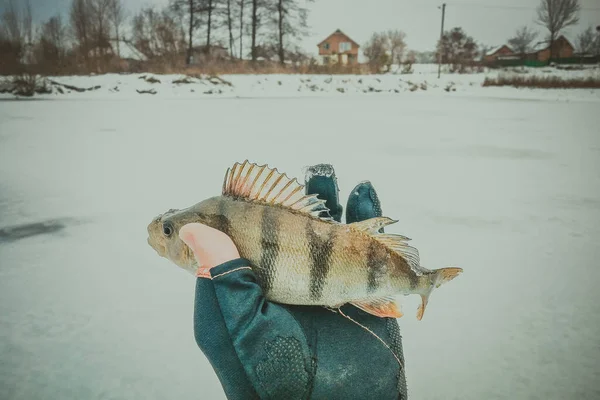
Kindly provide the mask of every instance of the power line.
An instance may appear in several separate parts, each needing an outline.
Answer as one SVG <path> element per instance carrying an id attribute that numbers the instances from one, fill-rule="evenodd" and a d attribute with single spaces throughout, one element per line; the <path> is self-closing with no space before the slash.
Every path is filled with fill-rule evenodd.
<path id="1" fill-rule="evenodd" d="M 463 2 L 448 2 L 447 4 L 450 6 L 455 6 L 462 7 L 460 6 L 469 7 L 475 7 L 493 9 L 508 9 L 529 10 L 537 10 L 537 7 L 526 6 L 512 5 L 493 5 L 473 3 Z M 600 7 L 581 7 L 580 10 L 583 11 L 600 11 Z"/>

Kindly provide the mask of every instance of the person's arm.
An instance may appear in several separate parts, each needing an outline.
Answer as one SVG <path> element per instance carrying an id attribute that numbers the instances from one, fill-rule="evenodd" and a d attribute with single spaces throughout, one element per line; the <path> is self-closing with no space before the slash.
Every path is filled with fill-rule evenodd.
<path id="1" fill-rule="evenodd" d="M 311 353 L 302 328 L 291 314 L 281 305 L 266 300 L 248 261 L 240 257 L 230 238 L 211 228 L 200 224 L 190 224 L 181 229 L 180 236 L 193 251 L 201 265 L 209 271 L 217 304 L 212 305 L 219 310 L 237 357 L 242 365 L 248 379 L 253 385 L 260 398 L 306 398 L 305 394 L 309 392 L 313 377 L 313 365 Z M 211 259 L 215 248 L 220 248 L 218 261 Z M 221 343 L 210 342 L 211 352 Z M 201 343 L 206 339 L 200 338 Z"/>
<path id="2" fill-rule="evenodd" d="M 212 280 L 198 277 L 196 281 L 193 322 L 195 339 L 197 344 L 209 361 L 219 380 L 228 399 L 255 399 L 259 398 L 247 376 L 235 350 L 220 308 Z"/>

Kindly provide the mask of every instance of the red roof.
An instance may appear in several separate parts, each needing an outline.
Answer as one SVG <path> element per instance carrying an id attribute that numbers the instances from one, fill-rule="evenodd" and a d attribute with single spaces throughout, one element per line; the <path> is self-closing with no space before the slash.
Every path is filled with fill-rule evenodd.
<path id="1" fill-rule="evenodd" d="M 319 47 L 333 36 L 337 34 L 341 34 L 344 36 L 351 42 L 358 47 L 360 47 L 360 45 L 349 37 L 349 36 L 344 33 L 339 29 L 338 29 L 333 33 L 331 34 L 325 39 L 319 43 L 318 44 Z"/>

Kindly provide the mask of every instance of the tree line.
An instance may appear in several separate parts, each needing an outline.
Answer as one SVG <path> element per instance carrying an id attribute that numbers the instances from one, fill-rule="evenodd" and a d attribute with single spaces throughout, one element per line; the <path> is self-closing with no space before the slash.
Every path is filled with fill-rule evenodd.
<path id="1" fill-rule="evenodd" d="M 42 65 L 52 72 L 76 67 L 89 72 L 103 72 L 120 57 L 123 43 L 133 47 L 149 61 L 189 64 L 210 60 L 215 46 L 224 46 L 227 50 L 229 59 L 249 59 L 254 62 L 261 57 L 270 58 L 276 57 L 281 64 L 298 59 L 300 52 L 296 41 L 308 33 L 306 4 L 315 0 L 172 0 L 163 8 L 147 7 L 132 15 L 126 11 L 123 0 L 72 0 L 66 17 L 55 15 L 34 28 L 30 1 L 5 0 L 6 6 L 1 16 L 0 35 L 0 73 L 14 73 L 25 65 Z"/>
<path id="2" fill-rule="evenodd" d="M 455 27 L 445 31 L 437 42 L 434 53 L 421 53 L 413 51 L 406 52 L 406 34 L 399 30 L 391 30 L 374 33 L 363 47 L 363 52 L 372 71 L 382 72 L 389 71 L 393 65 L 404 65 L 409 66 L 416 61 L 425 62 L 439 62 L 449 66 L 450 72 L 464 72 L 474 66 L 479 66 L 479 60 L 490 48 L 479 43 L 461 27 Z M 535 23 L 543 27 L 547 31 L 545 38 L 541 40 L 550 50 L 550 60 L 554 57 L 554 43 L 565 29 L 575 25 L 579 22 L 580 0 L 541 0 L 536 10 Z M 522 58 L 528 53 L 533 50 L 540 34 L 528 26 L 520 26 L 507 42 L 514 52 Z M 591 26 L 577 36 L 576 41 L 573 45 L 580 54 L 600 56 L 600 26 L 596 27 Z"/>

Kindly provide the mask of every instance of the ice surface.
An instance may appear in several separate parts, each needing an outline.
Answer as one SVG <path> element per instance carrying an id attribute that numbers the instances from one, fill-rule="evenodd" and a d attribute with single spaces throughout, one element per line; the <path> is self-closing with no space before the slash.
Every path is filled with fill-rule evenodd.
<path id="1" fill-rule="evenodd" d="M 587 98 L 569 91 L 474 90 L 461 93 L 432 92 L 343 96 L 334 93 L 308 97 L 186 98 L 173 93 L 147 97 L 88 93 L 43 97 L 50 100 L 0 101 L 0 399 L 224 399 L 218 379 L 194 341 L 192 326 L 194 278 L 155 254 L 146 242 L 146 226 L 154 216 L 171 208 L 182 208 L 219 193 L 227 166 L 247 158 L 302 178 L 302 168 L 317 163 L 333 163 L 344 199 L 359 181 L 370 180 L 377 189 L 385 215 L 401 221 L 387 230 L 411 237 L 425 267 L 461 266 L 465 273 L 433 293 L 423 321 L 416 321 L 418 296 L 405 297 L 400 323 L 405 351 L 408 385 L 411 399 L 598 399 L 600 375 L 599 238 L 600 232 L 600 120 L 598 92 L 588 92 Z"/>

